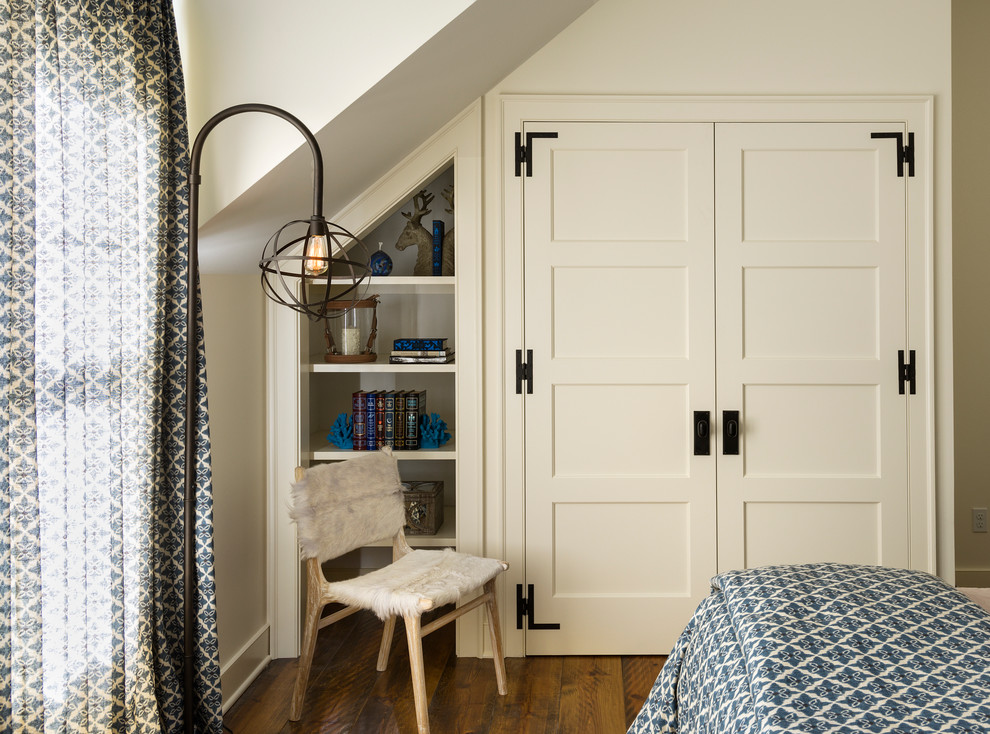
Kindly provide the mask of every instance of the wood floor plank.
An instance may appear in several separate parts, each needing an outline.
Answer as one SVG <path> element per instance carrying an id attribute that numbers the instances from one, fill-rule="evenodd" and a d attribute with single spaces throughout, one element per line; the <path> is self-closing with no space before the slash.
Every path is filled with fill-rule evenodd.
<path id="1" fill-rule="evenodd" d="M 379 674 L 351 730 L 355 734 L 377 734 L 387 732 L 416 732 L 417 726 L 408 652 L 404 627 L 400 620 L 396 626 L 396 638 L 386 671 Z M 455 628 L 452 624 L 441 628 L 423 639 L 423 655 L 427 700 L 431 700 L 444 670 L 454 655 L 455 639 Z M 424 624 L 452 608 L 444 607 L 422 617 Z"/>
<path id="2" fill-rule="evenodd" d="M 346 647 L 346 654 L 338 654 L 329 659 L 319 671 L 311 673 L 302 715 L 299 722 L 290 724 L 290 730 L 306 734 L 317 731 L 341 731 L 357 717 L 378 675 L 375 669 L 383 624 L 369 612 L 360 612 L 338 623 L 342 625 L 350 619 L 354 620 L 350 633 L 342 645 Z M 336 624 L 321 630 L 321 634 L 334 628 Z M 322 641 L 318 639 L 317 646 L 318 651 Z"/>
<path id="3" fill-rule="evenodd" d="M 272 662 L 259 676 L 224 718 L 224 723 L 227 728 L 240 734 L 269 734 L 280 731 L 288 725 L 289 707 L 296 677 L 297 660 L 291 659 L 280 659 Z M 357 618 L 351 617 L 320 631 L 310 674 L 311 682 L 334 658 L 353 633 L 360 637 L 364 633 L 363 629 L 355 629 Z"/>
<path id="4" fill-rule="evenodd" d="M 238 734 L 269 734 L 281 730 L 288 717 L 288 708 L 295 679 L 296 661 L 291 659 L 273 660 L 245 692 L 224 718 L 224 725 Z"/>
<path id="5" fill-rule="evenodd" d="M 603 734 L 616 734 L 625 731 L 625 710 L 622 677 L 621 659 L 616 656 L 570 656 L 563 659 L 561 678 L 559 728 L 560 733 Z"/>
<path id="6" fill-rule="evenodd" d="M 492 659 L 464 658 L 454 657 L 447 666 L 439 682 L 430 707 L 431 732 L 456 732 L 460 734 L 488 734 L 495 700 L 498 696 L 494 665 Z"/>
<path id="7" fill-rule="evenodd" d="M 454 627 L 450 624 L 424 639 L 424 658 L 433 734 L 621 734 L 638 711 L 663 663 L 663 657 L 535 657 L 506 659 L 508 695 L 498 697 L 492 660 L 455 657 Z M 295 679 L 296 660 L 274 660 L 223 717 L 225 725 L 233 734 L 300 734 L 352 732 L 356 734 L 404 734 L 417 730 L 404 628 L 398 623 L 387 672 L 377 673 L 375 666 L 382 625 L 373 615 L 361 613 L 321 631 L 301 722 L 288 723 L 288 708 Z"/>
<path id="8" fill-rule="evenodd" d="M 637 715 L 648 695 L 667 656 L 624 656 L 622 660 L 622 677 L 624 692 L 624 702 L 627 728 Z"/>
<path id="9" fill-rule="evenodd" d="M 489 734 L 550 734 L 557 731 L 561 687 L 562 657 L 531 657 L 527 658 L 506 658 L 506 667 L 508 691 L 506 696 L 498 696 L 494 704 Z"/>

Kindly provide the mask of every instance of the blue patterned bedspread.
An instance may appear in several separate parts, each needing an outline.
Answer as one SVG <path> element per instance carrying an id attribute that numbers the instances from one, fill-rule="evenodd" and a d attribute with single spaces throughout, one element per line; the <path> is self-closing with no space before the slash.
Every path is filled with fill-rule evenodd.
<path id="1" fill-rule="evenodd" d="M 712 594 L 703 601 L 675 645 L 644 706 L 629 729 L 629 734 L 775 734 L 783 731 L 844 734 L 890 732 L 921 734 L 929 732 L 990 733 L 990 614 L 938 578 L 924 573 L 902 569 L 834 564 L 808 564 L 727 572 L 712 579 Z"/>

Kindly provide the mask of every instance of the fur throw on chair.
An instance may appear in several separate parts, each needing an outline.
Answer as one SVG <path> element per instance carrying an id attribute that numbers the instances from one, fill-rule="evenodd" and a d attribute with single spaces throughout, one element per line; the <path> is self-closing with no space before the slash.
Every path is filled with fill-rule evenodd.
<path id="1" fill-rule="evenodd" d="M 415 550 L 386 567 L 349 580 L 330 583 L 328 589 L 340 602 L 371 610 L 381 619 L 396 615 L 402 616 L 419 614 L 430 609 L 457 601 L 474 589 L 480 587 L 507 568 L 502 561 L 445 550 Z"/>
<path id="2" fill-rule="evenodd" d="M 297 525 L 302 558 L 317 558 L 321 563 L 368 544 L 394 535 L 405 523 L 403 490 L 396 460 L 388 449 L 358 456 L 339 463 L 317 465 L 307 469 L 302 480 L 293 484 L 291 493 L 293 504 L 288 513 Z"/>

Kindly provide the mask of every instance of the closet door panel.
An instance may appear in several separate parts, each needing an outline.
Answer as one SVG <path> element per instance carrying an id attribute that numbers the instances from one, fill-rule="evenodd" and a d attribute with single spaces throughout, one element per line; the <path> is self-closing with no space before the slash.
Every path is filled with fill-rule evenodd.
<path id="1" fill-rule="evenodd" d="M 525 395 L 526 507 L 526 584 L 533 584 L 536 623 L 559 623 L 560 629 L 527 629 L 527 654 L 576 654 L 667 653 L 698 602 L 707 595 L 715 564 L 715 477 L 712 456 L 694 456 L 692 411 L 714 409 L 713 251 L 713 125 L 705 124 L 559 123 L 527 126 L 524 131 L 554 131 L 559 137 L 533 140 L 538 149 L 532 177 L 523 177 L 526 347 L 533 350 L 533 393 Z"/>
<path id="2" fill-rule="evenodd" d="M 907 402 L 898 389 L 898 351 L 906 345 L 905 216 L 905 179 L 897 177 L 892 145 L 870 137 L 874 126 L 863 124 L 753 124 L 720 124 L 716 128 L 716 228 L 717 398 L 719 410 L 740 410 L 739 454 L 718 456 L 719 568 L 728 569 L 775 563 L 835 561 L 908 565 Z"/>
<path id="3" fill-rule="evenodd" d="M 769 267 L 749 266 L 743 270 L 742 297 L 743 357 L 751 359 L 877 359 L 879 320 L 877 309 L 879 290 L 879 270 L 871 266 L 817 267 Z M 841 299 L 835 300 L 835 294 L 843 294 Z"/>
<path id="4" fill-rule="evenodd" d="M 880 502 L 777 502 L 764 501 L 746 503 L 746 559 L 750 567 L 780 563 L 782 555 L 787 557 L 789 564 L 816 563 L 826 556 L 831 562 L 878 565 L 882 556 L 880 538 Z M 764 537 L 774 537 L 773 545 L 761 541 Z"/>

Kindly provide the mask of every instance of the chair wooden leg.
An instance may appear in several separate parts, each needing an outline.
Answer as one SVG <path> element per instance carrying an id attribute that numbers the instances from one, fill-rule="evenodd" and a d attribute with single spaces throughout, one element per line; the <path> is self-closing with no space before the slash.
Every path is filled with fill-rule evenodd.
<path id="1" fill-rule="evenodd" d="M 420 617 L 416 615 L 404 615 L 404 622 L 406 631 L 417 724 L 418 734 L 429 734 L 428 702 L 426 692 L 424 664 L 423 659 Z"/>
<path id="2" fill-rule="evenodd" d="M 499 695 L 507 695 L 507 683 L 501 637 L 500 625 L 496 597 L 495 580 L 491 579 L 485 584 L 484 591 L 490 595 L 486 605 L 497 684 Z"/>
<path id="3" fill-rule="evenodd" d="M 377 671 L 381 672 L 386 670 L 392 642 L 396 620 L 395 616 L 390 616 L 385 620 L 378 660 L 376 667 Z"/>
<path id="4" fill-rule="evenodd" d="M 309 586 L 307 590 L 307 604 L 301 653 L 298 660 L 296 679 L 291 702 L 289 720 L 298 721 L 301 716 L 310 671 L 315 647 L 322 607 L 319 596 L 319 590 Z"/>

